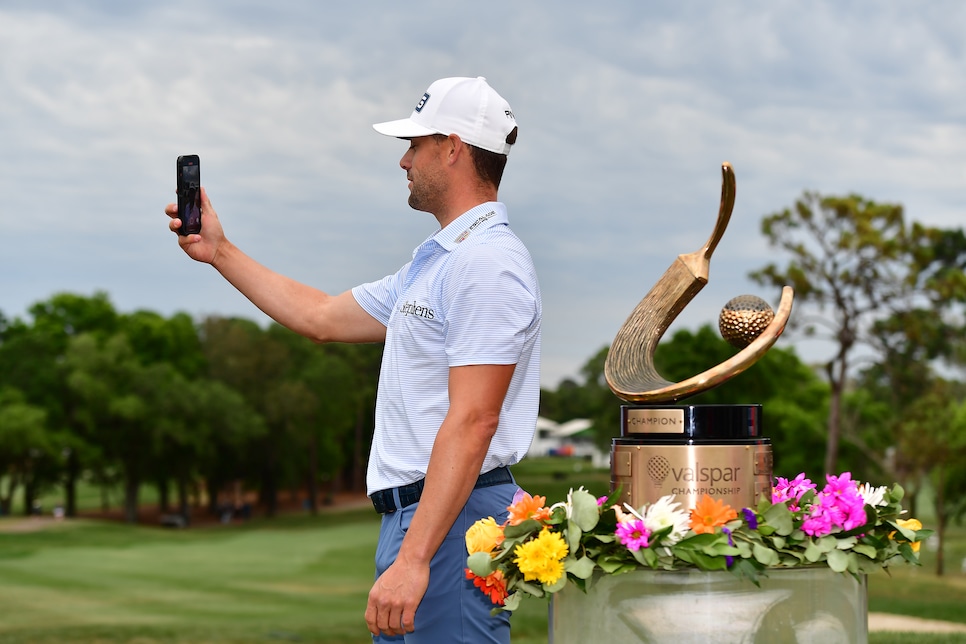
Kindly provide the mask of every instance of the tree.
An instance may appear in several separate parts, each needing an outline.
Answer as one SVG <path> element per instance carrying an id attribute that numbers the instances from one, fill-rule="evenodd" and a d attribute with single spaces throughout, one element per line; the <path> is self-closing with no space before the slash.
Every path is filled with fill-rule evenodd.
<path id="1" fill-rule="evenodd" d="M 49 477 L 63 475 L 67 516 L 76 516 L 76 484 L 86 459 L 88 467 L 98 463 L 100 448 L 88 441 L 83 427 L 75 416 L 75 395 L 67 385 L 64 359 L 70 339 L 78 334 L 89 333 L 105 336 L 114 332 L 119 318 L 106 293 L 98 292 L 89 297 L 68 293 L 59 293 L 46 300 L 35 303 L 29 308 L 30 324 L 19 319 L 5 323 L 0 331 L 0 384 L 18 388 L 30 403 L 46 411 L 48 424 L 58 443 L 59 452 L 64 455 L 63 467 L 47 469 L 44 474 Z"/>
<path id="2" fill-rule="evenodd" d="M 291 354 L 287 345 L 251 321 L 235 318 L 209 317 L 203 321 L 201 328 L 202 349 L 208 364 L 208 377 L 223 383 L 241 394 L 245 400 L 263 419 L 266 429 L 246 451 L 249 458 L 249 474 L 258 478 L 259 502 L 272 516 L 278 505 L 278 495 L 290 462 L 284 456 L 293 452 L 289 445 L 290 437 L 285 416 L 278 413 L 277 396 L 283 393 L 278 387 L 287 379 L 291 365 Z M 211 490 L 210 497 L 214 500 L 216 490 Z"/>
<path id="3" fill-rule="evenodd" d="M 102 447 L 106 456 L 123 471 L 125 520 L 135 524 L 138 519 L 138 496 L 145 472 L 149 471 L 158 442 L 156 421 L 163 416 L 157 405 L 157 395 L 171 379 L 165 369 L 147 368 L 139 363 L 125 335 L 120 333 L 101 339 L 93 334 L 83 334 L 71 339 L 65 358 L 69 386 L 79 399 L 76 415 L 93 441 Z"/>
<path id="4" fill-rule="evenodd" d="M 21 484 L 25 487 L 24 506 L 24 513 L 29 514 L 32 508 L 36 482 L 35 469 L 41 459 L 52 457 L 57 451 L 46 426 L 46 413 L 41 409 L 28 403 L 22 393 L 14 389 L 0 389 L 0 474 L 8 479 L 6 492 L 0 490 L 0 515 L 9 515 L 12 510 L 13 495 Z"/>
<path id="5" fill-rule="evenodd" d="M 843 400 L 853 373 L 855 349 L 869 342 L 869 329 L 875 320 L 923 307 L 939 315 L 956 299 L 961 299 L 966 293 L 961 267 L 965 245 L 958 245 L 962 235 L 916 224 L 906 225 L 902 205 L 876 203 L 859 196 L 827 197 L 807 191 L 794 207 L 765 217 L 761 228 L 770 245 L 788 253 L 792 259 L 783 268 L 773 263 L 750 275 L 761 284 L 794 286 L 799 305 L 790 325 L 810 336 L 819 334 L 833 343 L 833 355 L 823 366 L 831 391 L 827 423 L 827 440 L 824 467 L 826 472 L 836 471 L 843 428 Z"/>
<path id="6" fill-rule="evenodd" d="M 944 572 L 944 555 L 945 533 L 950 521 L 962 517 L 966 508 L 963 499 L 966 494 L 966 478 L 962 474 L 966 469 L 966 403 L 952 401 L 962 398 L 963 386 L 937 380 L 932 389 L 907 408 L 905 421 L 903 425 L 906 430 L 898 446 L 901 453 L 930 473 L 932 486 L 935 492 L 936 532 L 939 542 L 936 573 L 941 576 Z"/>

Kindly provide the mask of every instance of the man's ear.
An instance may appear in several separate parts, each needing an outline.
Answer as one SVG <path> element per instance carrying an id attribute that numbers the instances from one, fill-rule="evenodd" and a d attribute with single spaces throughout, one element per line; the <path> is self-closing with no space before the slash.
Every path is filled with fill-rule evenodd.
<path id="1" fill-rule="evenodd" d="M 466 146 L 457 134 L 449 134 L 443 145 L 448 146 L 445 152 L 448 165 L 454 165 L 458 161 L 460 157 L 468 153 Z"/>

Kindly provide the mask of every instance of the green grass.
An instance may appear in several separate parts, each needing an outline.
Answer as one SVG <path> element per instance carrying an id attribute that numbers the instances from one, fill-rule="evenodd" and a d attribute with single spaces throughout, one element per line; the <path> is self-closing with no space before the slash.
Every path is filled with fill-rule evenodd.
<path id="1" fill-rule="evenodd" d="M 290 516 L 272 520 L 254 520 L 244 525 L 200 527 L 177 531 L 85 520 L 56 523 L 40 532 L 0 532 L 0 642 L 115 644 L 295 642 L 340 644 L 369 641 L 362 616 L 372 577 L 372 561 L 377 533 L 377 517 L 368 509 L 329 512 L 316 517 Z M 950 574 L 941 579 L 933 575 L 934 555 L 924 548 L 924 568 L 898 567 L 891 578 L 881 573 L 870 578 L 870 610 L 966 622 L 966 577 L 959 573 L 959 559 L 950 557 Z M 609 485 L 607 472 L 575 471 L 573 461 L 541 458 L 516 472 L 525 488 L 556 502 L 574 485 L 586 485 L 595 493 L 604 493 Z M 539 600 L 527 602 L 513 617 L 514 644 L 545 644 L 547 640 L 547 604 Z M 870 634 L 872 644 L 924 643 L 966 644 L 966 635 Z M 960 553 L 966 541 L 966 529 L 954 529 L 949 552 Z"/>

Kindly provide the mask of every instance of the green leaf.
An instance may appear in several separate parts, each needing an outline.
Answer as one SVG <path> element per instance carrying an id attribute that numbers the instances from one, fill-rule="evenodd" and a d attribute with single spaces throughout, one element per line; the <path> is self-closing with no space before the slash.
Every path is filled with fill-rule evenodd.
<path id="1" fill-rule="evenodd" d="M 806 560 L 812 563 L 819 561 L 822 557 L 824 553 L 813 541 L 808 541 L 804 554 Z"/>
<path id="2" fill-rule="evenodd" d="M 792 533 L 794 529 L 793 516 L 784 503 L 773 504 L 763 515 L 764 523 L 773 528 L 778 534 L 786 536 Z M 761 521 L 759 525 L 759 530 L 762 530 Z"/>
<path id="3" fill-rule="evenodd" d="M 513 611 L 518 609 L 522 598 L 522 594 L 518 592 L 514 592 L 505 599 L 503 609 L 509 611 Z"/>
<path id="4" fill-rule="evenodd" d="M 814 541 L 815 545 L 821 552 L 826 553 L 836 549 L 837 544 L 837 540 L 834 536 L 828 535 Z"/>
<path id="5" fill-rule="evenodd" d="M 604 573 L 610 574 L 614 573 L 621 568 L 625 564 L 617 559 L 602 559 L 598 560 L 597 564 Z"/>
<path id="6" fill-rule="evenodd" d="M 582 534 L 582 529 L 573 522 L 569 522 L 565 532 L 565 537 L 569 552 L 573 553 L 577 551 L 579 547 Z"/>
<path id="7" fill-rule="evenodd" d="M 698 567 L 703 570 L 709 571 L 718 570 L 727 570 L 727 563 L 724 557 L 709 557 L 700 552 L 696 551 L 692 553 L 692 562 Z"/>
<path id="8" fill-rule="evenodd" d="M 588 532 L 594 529 L 598 522 L 600 514 L 600 510 L 595 497 L 585 490 L 578 490 L 571 493 L 572 507 L 571 522 L 575 523 L 583 532 Z"/>
<path id="9" fill-rule="evenodd" d="M 858 543 L 858 539 L 853 536 L 837 539 L 836 540 L 835 548 L 841 550 L 848 550 L 854 547 Z"/>
<path id="10" fill-rule="evenodd" d="M 873 547 L 869 545 L 861 544 L 857 544 L 853 549 L 854 552 L 861 554 L 871 559 L 876 559 L 877 555 L 877 550 Z"/>
<path id="11" fill-rule="evenodd" d="M 545 592 L 550 594 L 555 593 L 561 590 L 565 587 L 568 582 L 568 578 L 567 574 L 562 574 L 558 580 L 552 584 L 544 584 L 543 588 Z"/>
<path id="12" fill-rule="evenodd" d="M 849 556 L 846 552 L 839 550 L 832 550 L 827 554 L 827 559 L 829 567 L 836 572 L 845 572 L 849 567 Z"/>
<path id="13" fill-rule="evenodd" d="M 565 562 L 564 568 L 566 572 L 571 574 L 580 579 L 587 579 L 592 576 L 595 568 L 595 563 L 589 557 L 583 557 L 579 559 L 568 558 Z"/>
<path id="14" fill-rule="evenodd" d="M 755 560 L 765 566 L 776 566 L 779 562 L 779 557 L 776 552 L 760 544 L 755 543 L 753 547 L 753 553 Z"/>
<path id="15" fill-rule="evenodd" d="M 519 537 L 524 537 L 541 530 L 543 526 L 538 522 L 532 519 L 528 519 L 516 525 L 508 525 L 504 530 L 505 539 L 511 539 Z"/>
<path id="16" fill-rule="evenodd" d="M 535 597 L 544 597 L 544 591 L 542 586 L 538 584 L 533 584 L 523 581 L 519 581 L 516 585 L 517 588 Z"/>
<path id="17" fill-rule="evenodd" d="M 467 566 L 476 576 L 485 577 L 493 573 L 496 569 L 495 563 L 489 554 L 484 552 L 478 552 L 468 556 L 467 561 Z"/>

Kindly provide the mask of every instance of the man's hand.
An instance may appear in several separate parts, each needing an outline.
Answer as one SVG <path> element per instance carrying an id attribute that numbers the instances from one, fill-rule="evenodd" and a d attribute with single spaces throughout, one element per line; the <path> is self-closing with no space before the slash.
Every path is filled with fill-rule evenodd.
<path id="1" fill-rule="evenodd" d="M 206 191 L 202 186 L 201 191 L 201 207 L 202 233 L 183 236 L 179 235 L 179 244 L 189 257 L 197 261 L 212 264 L 216 258 L 220 244 L 225 241 L 223 230 L 216 214 L 207 195 Z M 182 221 L 178 216 L 178 208 L 176 202 L 165 206 L 165 212 L 170 218 L 169 229 L 176 233 L 182 225 Z"/>
<path id="2" fill-rule="evenodd" d="M 429 564 L 411 564 L 397 559 L 375 582 L 369 594 L 365 618 L 370 632 L 374 635 L 400 635 L 414 631 L 414 623 L 416 611 L 428 587 L 430 573 Z"/>

